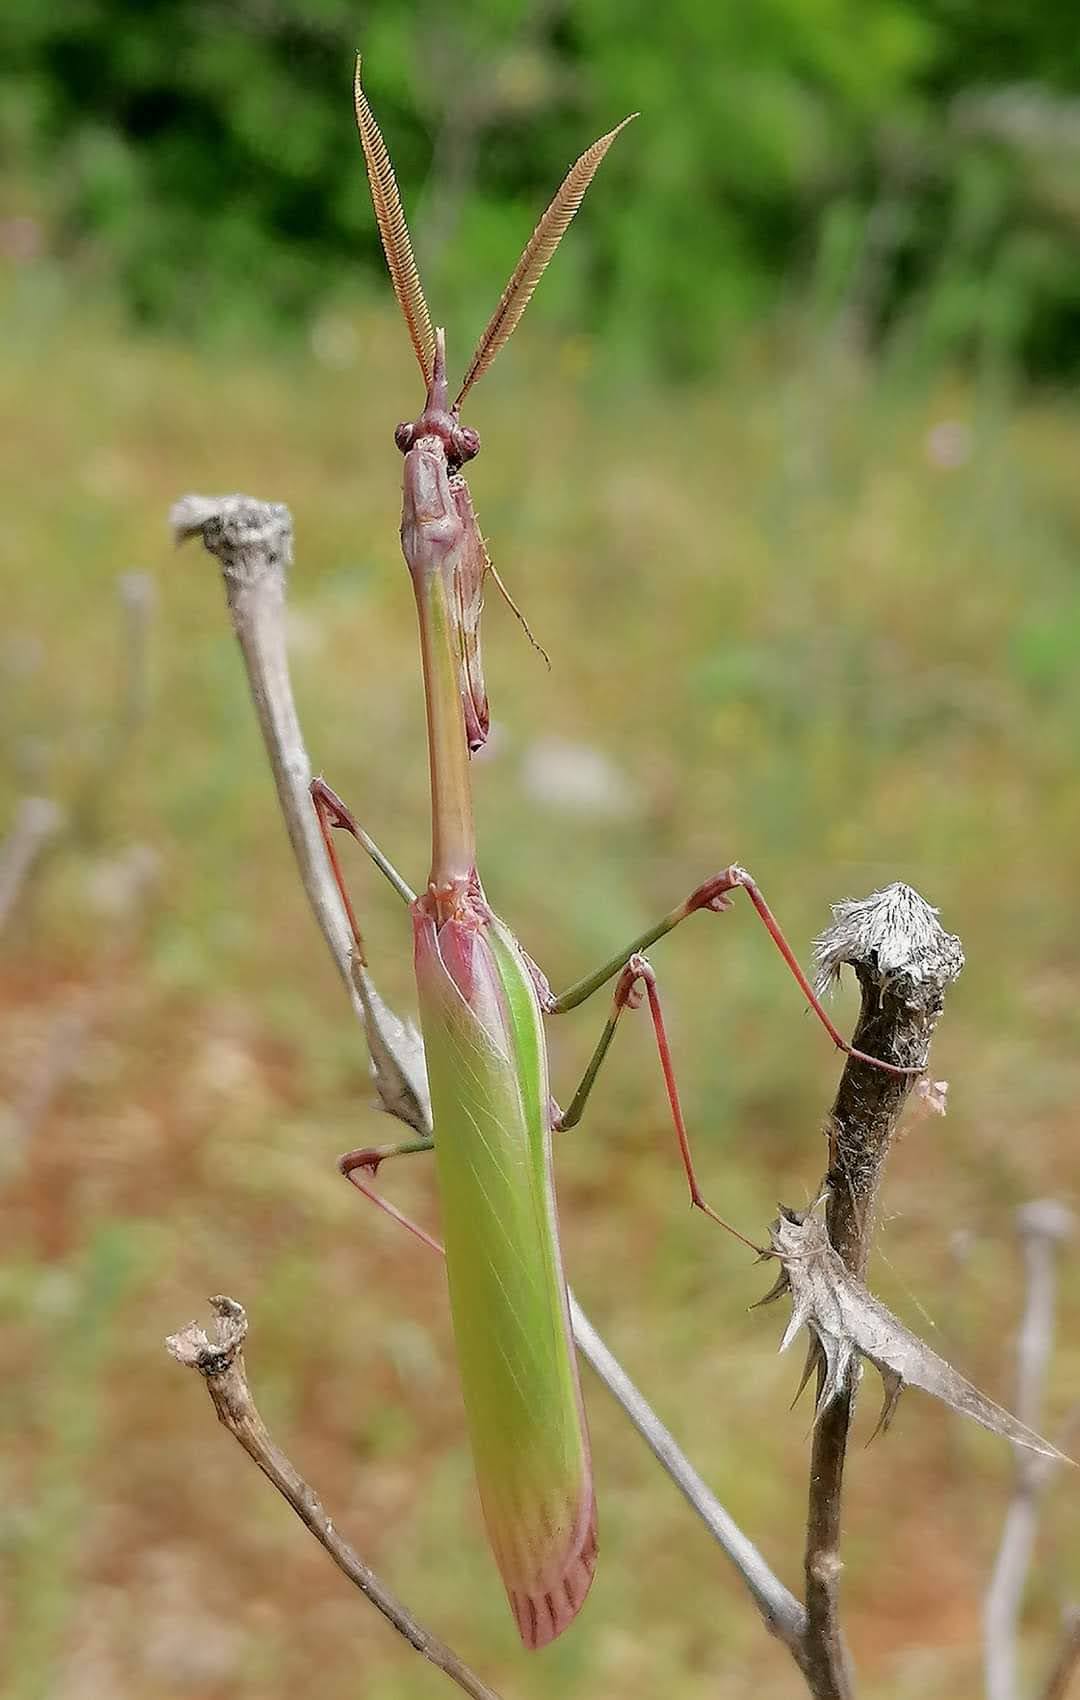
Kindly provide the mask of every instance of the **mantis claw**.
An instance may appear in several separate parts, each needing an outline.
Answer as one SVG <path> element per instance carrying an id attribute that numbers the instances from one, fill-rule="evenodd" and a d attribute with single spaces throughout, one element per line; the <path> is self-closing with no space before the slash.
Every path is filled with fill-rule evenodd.
<path id="1" fill-rule="evenodd" d="M 688 915 L 700 909 L 707 909 L 717 913 L 724 912 L 732 907 L 732 893 L 744 880 L 744 870 L 735 864 L 711 876 L 697 887 L 686 900 L 684 911 Z"/>
<path id="2" fill-rule="evenodd" d="M 358 1169 L 366 1170 L 374 1178 L 383 1160 L 389 1153 L 378 1148 L 362 1148 L 343 1153 L 337 1160 L 337 1168 L 344 1177 L 348 1178 Z"/>

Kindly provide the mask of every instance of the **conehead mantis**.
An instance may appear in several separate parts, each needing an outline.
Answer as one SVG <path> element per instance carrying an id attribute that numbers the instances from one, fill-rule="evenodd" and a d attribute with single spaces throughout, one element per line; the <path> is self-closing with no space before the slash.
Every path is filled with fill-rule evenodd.
<path id="1" fill-rule="evenodd" d="M 610 145 L 629 119 L 596 141 L 572 167 L 529 241 L 476 348 L 455 399 L 450 403 L 443 332 L 432 328 L 387 150 L 361 87 L 358 64 L 355 95 L 357 118 L 383 249 L 425 386 L 424 411 L 394 434 L 404 459 L 401 541 L 416 600 L 426 707 L 432 810 L 432 861 L 426 887 L 415 895 L 323 780 L 311 792 L 362 961 L 363 939 L 344 886 L 333 837 L 335 827 L 351 831 L 411 910 L 418 997 L 436 1137 L 349 1153 L 341 1167 L 364 1193 L 397 1214 L 368 1184 L 388 1156 L 435 1149 L 454 1335 L 477 1480 L 488 1535 L 524 1646 L 538 1648 L 560 1635 L 578 1613 L 591 1583 L 597 1554 L 596 1517 L 588 1439 L 570 1327 L 551 1168 L 552 1133 L 578 1123 L 623 1011 L 647 1000 L 670 1109 L 693 1204 L 727 1228 L 701 1194 L 694 1169 L 654 972 L 642 953 L 691 914 L 726 910 L 736 889 L 744 889 L 834 1044 L 855 1056 L 820 1004 L 751 875 L 735 864 L 720 871 L 597 970 L 557 996 L 486 900 L 477 870 L 469 758 L 487 735 L 488 711 L 480 656 L 480 616 L 489 563 L 461 467 L 480 451 L 478 435 L 460 421 L 460 405 L 512 333 Z M 544 1019 L 573 1009 L 610 981 L 616 981 L 611 1011 L 584 1077 L 564 1113 L 549 1095 Z M 917 1072 L 882 1059 L 864 1058 L 893 1073 Z"/>

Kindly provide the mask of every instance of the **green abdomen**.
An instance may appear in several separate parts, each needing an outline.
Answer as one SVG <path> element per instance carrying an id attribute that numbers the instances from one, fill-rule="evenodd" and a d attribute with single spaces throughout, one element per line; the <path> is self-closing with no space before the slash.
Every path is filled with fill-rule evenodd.
<path id="1" fill-rule="evenodd" d="M 575 1615 L 590 1582 L 596 1545 L 591 1472 L 558 1238 L 547 1123 L 548 1085 L 540 1012 L 531 978 L 509 934 L 495 919 L 446 923 L 437 933 L 420 902 L 416 916 L 416 965 L 432 1101 L 450 1298 L 462 1385 L 480 1494 L 489 1536 L 523 1636 L 530 1646 L 552 1639 Z"/>

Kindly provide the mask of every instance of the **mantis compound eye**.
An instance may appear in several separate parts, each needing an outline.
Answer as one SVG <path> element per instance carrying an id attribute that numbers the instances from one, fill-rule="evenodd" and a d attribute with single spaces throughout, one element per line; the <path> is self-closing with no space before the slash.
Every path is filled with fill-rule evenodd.
<path id="1" fill-rule="evenodd" d="M 394 439 L 397 446 L 402 453 L 407 453 L 412 446 L 414 433 L 413 425 L 408 422 L 400 422 L 395 429 Z"/>
<path id="2" fill-rule="evenodd" d="M 454 454 L 459 463 L 465 463 L 475 457 L 478 453 L 481 447 L 479 435 L 471 428 L 458 425 L 454 429 L 452 436 L 452 445 Z"/>

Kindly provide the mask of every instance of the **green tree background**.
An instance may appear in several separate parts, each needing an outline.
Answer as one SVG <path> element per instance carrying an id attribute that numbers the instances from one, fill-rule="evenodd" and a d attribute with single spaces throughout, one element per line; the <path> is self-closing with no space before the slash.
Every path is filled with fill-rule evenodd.
<path id="1" fill-rule="evenodd" d="M 116 280 L 136 317 L 214 339 L 239 329 L 296 330 L 329 300 L 381 272 L 359 155 L 342 130 L 341 105 L 354 49 L 364 49 L 370 96 L 389 136 L 440 315 L 452 323 L 475 285 L 509 263 L 545 192 L 595 131 L 637 108 L 644 121 L 606 169 L 619 178 L 544 294 L 544 312 L 603 332 L 620 364 L 680 375 L 712 367 L 744 325 L 808 299 L 842 312 L 852 333 L 874 347 L 896 327 L 917 323 L 920 351 L 932 359 L 1001 350 L 1039 376 L 1060 374 L 1080 359 L 1080 275 L 1074 248 L 1080 212 L 1080 47 L 1069 7 L 1001 0 L 762 0 L 753 6 L 685 0 L 481 0 L 462 8 L 388 0 L 246 0 L 242 3 L 7 0 L 0 26 L 0 137 L 52 255 L 90 279 Z"/>

